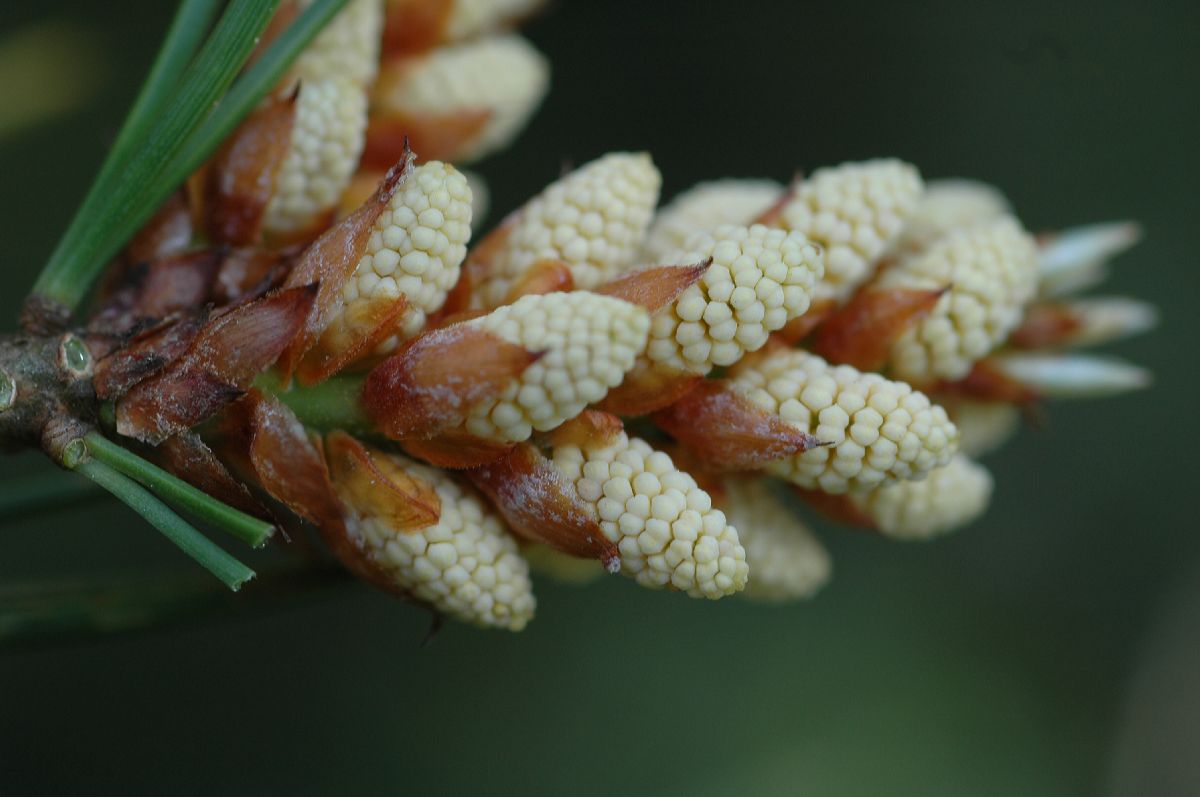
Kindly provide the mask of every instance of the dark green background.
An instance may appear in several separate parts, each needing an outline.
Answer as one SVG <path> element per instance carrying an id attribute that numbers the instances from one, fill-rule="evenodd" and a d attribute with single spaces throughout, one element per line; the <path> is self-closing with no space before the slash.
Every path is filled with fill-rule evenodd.
<path id="1" fill-rule="evenodd" d="M 928 176 L 971 175 L 1002 185 L 1034 230 L 1131 216 L 1145 223 L 1146 242 L 1121 259 L 1108 289 L 1154 300 L 1164 311 L 1161 329 L 1117 348 L 1156 373 L 1154 389 L 1118 400 L 1051 406 L 1046 428 L 1027 431 L 989 462 L 999 479 L 995 503 L 984 520 L 955 538 L 915 547 L 823 528 L 835 558 L 835 581 L 813 604 L 771 609 L 729 600 L 711 604 L 643 590 L 620 578 L 579 590 L 539 582 L 539 618 L 522 634 L 483 633 L 453 624 L 424 649 L 425 615 L 353 585 L 262 610 L 242 610 L 154 633 L 0 652 L 0 793 L 383 793 L 959 795 L 1200 794 L 1200 555 L 1196 530 L 1197 155 L 1200 6 L 1193 3 L 1023 3 L 563 2 L 527 30 L 555 67 L 552 94 L 526 135 L 511 151 L 484 164 L 498 210 L 508 210 L 557 175 L 561 167 L 613 149 L 648 148 L 664 174 L 666 196 L 704 178 L 732 175 L 789 177 L 794 170 L 882 154 L 909 158 Z M 169 17 L 169 2 L 8 2 L 0 13 L 4 33 L 46 16 L 74 19 L 100 38 L 107 80 L 92 104 L 57 121 L 0 139 L 1 317 L 9 319 L 95 168 Z M 0 580 L 187 564 L 128 511 L 100 502 L 0 527 Z M 0 462 L 4 478 L 44 469 L 36 458 Z"/>

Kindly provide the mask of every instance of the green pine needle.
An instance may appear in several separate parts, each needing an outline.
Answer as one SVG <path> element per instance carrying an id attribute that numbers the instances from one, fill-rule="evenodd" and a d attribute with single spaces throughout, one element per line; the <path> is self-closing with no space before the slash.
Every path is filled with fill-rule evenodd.
<path id="1" fill-rule="evenodd" d="M 84 437 L 88 448 L 93 457 L 154 491 L 161 497 L 198 518 L 224 531 L 255 548 L 264 546 L 276 530 L 273 525 L 258 519 L 225 504 L 94 431 Z"/>
<path id="2" fill-rule="evenodd" d="M 200 532 L 177 515 L 165 504 L 136 482 L 100 460 L 92 458 L 74 464 L 73 469 L 90 479 L 134 510 L 184 552 L 234 591 L 238 591 L 244 583 L 256 576 L 253 571 L 210 541 Z"/>
<path id="3" fill-rule="evenodd" d="M 271 17 L 278 0 L 230 3 L 197 54 L 195 35 L 183 35 L 180 19 L 184 17 L 201 30 L 212 12 L 211 0 L 184 0 L 145 88 L 88 196 L 33 287 L 33 293 L 73 311 L 78 306 L 108 262 L 182 182 L 210 156 L 237 124 L 278 81 L 294 59 L 348 0 L 316 0 L 235 83 L 235 78 Z M 179 76 L 179 65 L 190 60 L 190 66 Z"/>

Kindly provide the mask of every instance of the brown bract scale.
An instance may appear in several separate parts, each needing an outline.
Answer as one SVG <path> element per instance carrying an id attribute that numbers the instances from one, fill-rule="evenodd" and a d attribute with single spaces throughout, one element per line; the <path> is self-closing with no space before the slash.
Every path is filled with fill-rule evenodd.
<path id="1" fill-rule="evenodd" d="M 409 439 L 401 442 L 401 446 L 408 454 L 440 468 L 455 470 L 476 467 L 495 461 L 510 451 L 513 444 L 481 438 L 459 429 L 454 429 L 428 439 Z"/>
<path id="2" fill-rule="evenodd" d="M 836 310 L 838 306 L 836 301 L 831 299 L 817 299 L 812 302 L 808 311 L 790 321 L 782 328 L 771 335 L 771 340 L 791 347 L 796 345 L 808 337 L 824 323 Z"/>
<path id="3" fill-rule="evenodd" d="M 604 411 L 626 416 L 638 416 L 647 414 L 675 403 L 704 381 L 704 377 L 685 371 L 663 367 L 654 367 L 639 361 L 632 370 L 628 372 L 620 385 L 609 392 L 598 406 Z"/>
<path id="4" fill-rule="evenodd" d="M 177 312 L 190 310 L 207 302 L 224 254 L 217 248 L 164 256 L 154 260 L 135 264 L 124 270 L 120 279 L 109 286 L 99 309 L 88 323 L 89 333 L 105 335 L 123 335 L 148 321 L 157 322 Z"/>
<path id="5" fill-rule="evenodd" d="M 386 5 L 382 49 L 385 55 L 409 55 L 424 52 L 444 41 L 449 20 L 456 0 L 390 0 Z"/>
<path id="6" fill-rule="evenodd" d="M 541 356 L 476 326 L 457 324 L 452 326 L 427 332 L 404 345 L 400 351 L 373 369 L 365 382 L 362 397 L 363 405 L 381 433 L 396 440 L 427 439 L 455 429 L 465 421 L 468 409 L 477 403 L 498 398 L 510 383 Z"/>
<path id="7" fill-rule="evenodd" d="M 256 244 L 261 238 L 265 211 L 275 189 L 276 178 L 289 150 L 299 85 L 287 95 L 270 98 L 244 121 L 218 151 L 206 171 L 203 195 L 206 226 L 209 236 L 214 242 L 235 245 Z"/>
<path id="8" fill-rule="evenodd" d="M 594 292 L 614 297 L 644 307 L 652 313 L 661 309 L 675 301 L 690 287 L 696 284 L 713 263 L 711 257 L 694 264 L 658 266 L 635 271 L 617 278 L 597 288 Z"/>
<path id="9" fill-rule="evenodd" d="M 317 293 L 317 286 L 310 285 L 280 291 L 231 310 L 209 321 L 196 334 L 187 350 L 166 369 L 136 385 L 119 400 L 116 407 L 117 431 L 124 435 L 155 444 L 208 418 L 247 389 L 255 377 L 273 363 L 296 335 L 310 312 Z"/>
<path id="10" fill-rule="evenodd" d="M 281 286 L 300 251 L 294 247 L 282 250 L 263 249 L 254 247 L 244 247 L 230 250 L 221 262 L 212 287 L 212 300 L 219 305 L 226 305 L 259 297 L 276 288 Z"/>
<path id="11" fill-rule="evenodd" d="M 801 453 L 821 444 L 817 439 L 757 406 L 719 380 L 703 380 L 701 384 L 678 401 L 653 415 L 654 422 L 674 437 L 695 457 L 707 467 L 716 470 L 755 470 L 770 462 Z"/>
<path id="12" fill-rule="evenodd" d="M 221 502 L 264 520 L 272 520 L 270 514 L 262 504 L 253 497 L 245 485 L 235 478 L 207 444 L 193 431 L 184 431 L 169 438 L 147 452 L 148 456 L 170 472 L 186 481 Z"/>
<path id="13" fill-rule="evenodd" d="M 384 520 L 393 528 L 411 532 L 437 523 L 441 513 L 441 501 L 433 485 L 427 481 L 398 467 L 392 459 L 382 456 L 374 456 L 368 447 L 344 432 L 335 431 L 325 437 L 325 454 L 332 482 L 337 492 L 345 503 Z"/>
<path id="14" fill-rule="evenodd" d="M 574 290 L 574 280 L 569 267 L 564 261 L 548 259 L 540 261 L 531 266 L 522 277 L 515 281 L 505 300 L 505 304 L 511 304 L 524 295 L 540 295 L 558 292 L 568 292 Z"/>
<path id="15" fill-rule="evenodd" d="M 315 525 L 328 540 L 345 536 L 341 507 L 335 495 L 323 457 L 310 439 L 304 427 L 291 411 L 277 399 L 256 389 L 251 389 L 223 413 L 220 429 L 224 443 L 222 453 L 240 465 L 242 470 L 268 494 L 297 515 Z"/>
<path id="16" fill-rule="evenodd" d="M 859 291 L 846 305 L 823 320 L 816 332 L 812 351 L 834 363 L 852 365 L 862 370 L 878 370 L 886 363 L 892 344 L 915 322 L 930 312 L 947 289 L 931 290 L 896 289 Z"/>
<path id="17" fill-rule="evenodd" d="M 596 519 L 578 497 L 574 487 L 537 448 L 528 443 L 520 443 L 500 459 L 465 473 L 476 487 L 486 494 L 512 530 L 529 540 L 543 543 L 566 554 L 600 561 L 609 572 L 617 572 L 620 568 L 619 550 L 604 535 Z"/>
<path id="18" fill-rule="evenodd" d="M 411 173 L 413 156 L 410 150 L 387 174 L 371 198 L 352 214 L 328 230 L 304 251 L 289 274 L 284 287 L 318 283 L 319 290 L 302 330 L 281 357 L 280 366 L 286 379 L 296 372 L 304 356 L 317 342 L 342 299 L 343 286 L 355 270 L 365 249 L 375 221 L 383 211 L 403 180 Z"/>
<path id="19" fill-rule="evenodd" d="M 507 216 L 486 236 L 473 246 L 462 266 L 458 282 L 448 295 L 440 313 L 450 315 L 471 310 L 472 297 L 477 289 L 484 283 L 494 261 L 506 247 L 511 234 L 521 217 L 520 208 Z"/>
<path id="20" fill-rule="evenodd" d="M 1061 345 L 1068 340 L 1082 327 L 1082 319 L 1066 305 L 1049 302 L 1030 306 L 1026 310 L 1021 323 L 1010 336 L 1007 342 L 1021 348 L 1040 349 Z"/>
<path id="21" fill-rule="evenodd" d="M 93 377 L 93 383 L 98 399 L 109 400 L 121 396 L 138 383 L 160 371 L 183 354 L 208 320 L 208 311 L 198 310 L 183 316 L 170 319 L 136 334 L 122 346 L 97 362 Z"/>
<path id="22" fill-rule="evenodd" d="M 937 386 L 937 391 L 956 396 L 963 396 L 980 400 L 1029 405 L 1036 401 L 1039 397 L 1038 393 L 1026 385 L 1004 373 L 991 362 L 989 357 L 975 363 L 968 375 L 961 380 L 953 381 L 944 381 Z"/>
<path id="23" fill-rule="evenodd" d="M 686 371 L 640 361 L 627 374 L 620 385 L 612 389 L 599 405 L 604 411 L 629 416 L 643 415 L 674 403 L 703 381 L 702 377 Z M 710 266 L 713 259 L 709 258 L 694 264 L 658 266 L 639 270 L 622 276 L 596 289 L 596 293 L 607 295 L 644 307 L 652 313 L 670 305 L 690 287 L 698 282 Z"/>
<path id="24" fill-rule="evenodd" d="M 395 161 L 407 142 L 413 149 L 422 153 L 423 159 L 454 161 L 467 144 L 477 138 L 493 116 L 489 109 L 465 109 L 446 113 L 405 114 L 395 111 L 372 115 L 367 130 L 361 164 L 368 168 L 382 168 Z"/>

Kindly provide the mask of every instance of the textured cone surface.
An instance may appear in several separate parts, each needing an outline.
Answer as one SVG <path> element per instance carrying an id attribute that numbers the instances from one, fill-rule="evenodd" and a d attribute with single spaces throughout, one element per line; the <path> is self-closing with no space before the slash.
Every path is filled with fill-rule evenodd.
<path id="1" fill-rule="evenodd" d="M 928 182 L 922 195 L 905 224 L 892 249 L 893 254 L 906 256 L 925 251 L 945 236 L 953 232 L 997 219 L 1010 213 L 1008 201 L 998 189 L 985 183 L 964 179 L 943 179 Z"/>
<path id="2" fill-rule="evenodd" d="M 618 546 L 621 556 L 621 572 L 646 587 L 678 589 L 693 597 L 719 598 L 743 589 L 749 574 L 745 551 L 735 530 L 721 511 L 713 508 L 711 498 L 690 475 L 677 469 L 668 455 L 653 449 L 645 442 L 621 432 L 611 437 L 582 445 L 566 444 L 555 446 L 550 459 L 573 484 L 581 499 L 595 510 L 605 536 Z"/>
<path id="3" fill-rule="evenodd" d="M 784 228 L 798 231 L 826 249 L 826 275 L 814 298 L 844 300 L 870 275 L 873 264 L 887 249 L 914 208 L 922 192 L 921 178 L 915 167 L 898 160 L 882 159 L 840 165 L 818 170 L 800 185 L 792 198 L 783 208 L 780 220 Z"/>
<path id="4" fill-rule="evenodd" d="M 383 355 L 393 352 L 399 342 L 414 335 L 424 327 L 427 315 L 440 309 L 449 291 L 457 281 L 470 234 L 471 212 L 471 192 L 465 177 L 451 166 L 435 161 L 419 165 L 392 197 L 387 207 L 374 222 L 366 250 L 342 292 L 343 311 L 332 321 L 325 334 L 335 338 L 350 334 L 355 308 L 402 300 L 406 302 L 403 314 L 396 320 L 394 332 L 377 346 L 374 354 Z"/>
<path id="5" fill-rule="evenodd" d="M 316 37 L 294 63 L 287 82 L 321 80 L 335 77 L 349 80 L 367 88 L 374 80 L 378 69 L 380 44 L 383 23 L 382 0 L 350 0 L 342 11 L 337 14 Z M 312 5 L 315 0 L 300 0 L 299 6 L 304 9 Z"/>
<path id="6" fill-rule="evenodd" d="M 590 289 L 608 281 L 634 264 L 657 200 L 661 177 L 647 154 L 613 153 L 591 162 L 553 183 L 521 209 L 497 252 L 491 253 L 482 284 L 476 287 L 475 306 L 496 307 L 505 301 L 513 284 L 532 266 L 541 260 L 561 260 L 569 265 L 576 289 Z"/>
<path id="7" fill-rule="evenodd" d="M 770 602 L 784 602 L 811 597 L 829 581 L 832 568 L 830 556 L 821 543 L 795 513 L 780 501 L 762 481 L 743 478 L 729 478 L 724 481 L 724 494 L 719 503 L 737 529 L 753 574 L 742 594 L 749 599 Z"/>
<path id="8" fill-rule="evenodd" d="M 949 287 L 929 313 L 904 332 L 892 346 L 888 362 L 891 372 L 901 378 L 924 385 L 939 379 L 960 379 L 969 373 L 971 366 L 1003 342 L 1020 321 L 1025 306 L 1034 296 L 1037 281 L 1035 249 L 1032 239 L 1011 216 L 948 235 L 926 253 L 904 260 L 884 272 L 872 287 L 882 289 L 938 290 Z"/>
<path id="9" fill-rule="evenodd" d="M 578 415 L 588 405 L 602 400 L 609 389 L 619 385 L 645 345 L 650 323 L 648 311 L 621 300 L 581 291 L 528 296 L 465 324 L 488 331 L 503 339 L 543 354 L 496 399 L 477 404 L 469 410 L 465 430 L 481 438 L 513 442 L 527 439 L 534 430 L 547 431 Z"/>
<path id="10" fill-rule="evenodd" d="M 367 93 L 359 83 L 345 78 L 325 78 L 301 82 L 290 146 L 275 181 L 275 192 L 266 209 L 264 228 L 268 234 L 284 238 L 319 228 L 336 206 L 355 171 L 364 143 L 367 115 Z"/>
<path id="11" fill-rule="evenodd" d="M 532 619 L 536 605 L 527 565 L 499 518 L 484 504 L 445 473 L 418 464 L 398 455 L 386 455 L 396 467 L 433 485 L 441 503 L 440 517 L 435 524 L 414 530 L 400 530 L 380 516 L 363 513 L 363 507 L 347 506 L 346 526 L 351 537 L 379 568 L 389 574 L 400 588 L 452 617 L 481 626 L 520 630 Z"/>
<path id="12" fill-rule="evenodd" d="M 374 96 L 374 109 L 382 117 L 394 115 L 413 120 L 447 118 L 466 113 L 482 112 L 485 121 L 451 152 L 438 153 L 439 157 L 461 162 L 476 160 L 506 146 L 513 140 L 546 93 L 549 81 L 549 67 L 544 57 L 522 38 L 510 35 L 479 40 L 440 48 L 426 55 L 394 62 L 386 66 L 378 82 Z"/>
<path id="13" fill-rule="evenodd" d="M 768 470 L 802 487 L 836 493 L 873 486 L 890 479 L 916 479 L 949 462 L 956 449 L 958 432 L 942 407 L 932 404 L 926 395 L 905 384 L 847 366 L 835 366 L 808 352 L 782 349 L 740 364 L 731 372 L 731 384 L 754 403 L 827 444 L 767 465 Z"/>
<path id="14" fill-rule="evenodd" d="M 784 187 L 776 181 L 761 179 L 730 179 L 700 183 L 681 193 L 657 212 L 643 248 L 644 260 L 651 262 L 666 262 L 669 255 L 684 248 L 692 237 L 699 233 L 710 232 L 723 225 L 747 225 L 770 207 L 784 192 Z"/>
<path id="15" fill-rule="evenodd" d="M 948 533 L 968 524 L 980 516 L 986 509 L 992 493 L 993 480 L 986 468 L 959 454 L 944 466 L 933 470 L 925 479 L 885 485 L 864 494 L 851 494 L 850 500 L 871 519 L 876 528 L 887 536 L 908 540 L 926 539 Z"/>
<path id="16" fill-rule="evenodd" d="M 756 351 L 766 343 L 769 335 L 808 310 L 811 296 L 824 271 L 822 253 L 801 234 L 756 225 L 749 227 L 725 225 L 711 233 L 700 233 L 688 241 L 687 247 L 669 258 L 684 264 L 712 259 L 699 282 L 686 290 L 675 302 L 654 316 L 646 356 L 651 363 L 704 376 L 716 366 L 730 366 L 748 352 Z"/>

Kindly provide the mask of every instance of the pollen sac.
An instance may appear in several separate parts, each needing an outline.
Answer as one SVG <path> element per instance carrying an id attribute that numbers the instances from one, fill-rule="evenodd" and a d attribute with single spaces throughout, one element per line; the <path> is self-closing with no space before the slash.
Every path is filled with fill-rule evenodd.
<path id="1" fill-rule="evenodd" d="M 835 366 L 810 353 L 798 350 L 779 349 L 766 355 L 741 362 L 731 372 L 731 384 L 750 401 L 826 444 L 766 465 L 767 470 L 801 487 L 835 494 L 874 486 L 890 479 L 917 479 L 950 461 L 957 447 L 958 432 L 942 407 L 932 404 L 927 396 L 907 384 L 847 366 Z"/>
<path id="2" fill-rule="evenodd" d="M 1019 323 L 1026 304 L 1035 296 L 1037 279 L 1034 241 L 1011 216 L 945 236 L 925 254 L 905 259 L 885 271 L 868 290 L 935 290 L 948 288 L 926 315 L 903 332 L 892 345 L 887 362 L 891 373 L 910 382 L 924 385 L 939 379 L 957 380 L 967 375 L 973 364 L 1001 344 Z"/>
<path id="3" fill-rule="evenodd" d="M 367 116 L 367 95 L 364 87 L 352 80 L 344 78 L 328 78 L 301 82 L 289 148 L 276 178 L 275 191 L 266 209 L 264 229 L 268 236 L 284 241 L 314 237 L 330 221 L 339 199 L 354 174 L 363 147 Z"/>
<path id="4" fill-rule="evenodd" d="M 481 402 L 470 408 L 464 429 L 479 438 L 514 443 L 529 438 L 534 430 L 548 431 L 577 416 L 588 405 L 602 400 L 610 389 L 620 384 L 645 346 L 651 320 L 645 309 L 621 300 L 581 291 L 526 296 L 483 317 L 464 323 L 484 330 L 541 355 L 497 399 Z"/>
<path id="5" fill-rule="evenodd" d="M 1117 358 L 1082 354 L 1008 353 L 990 358 L 987 362 L 1001 377 L 1011 380 L 1040 397 L 1063 399 L 1107 397 L 1145 388 L 1152 382 L 1151 372 Z"/>
<path id="6" fill-rule="evenodd" d="M 470 234 L 472 193 L 465 177 L 452 166 L 436 161 L 417 166 L 375 221 L 366 250 L 342 292 L 342 309 L 323 334 L 321 348 L 337 350 L 343 341 L 355 338 L 355 319 L 376 316 L 369 308 L 404 302 L 403 312 L 391 322 L 392 332 L 383 336 L 373 352 L 377 357 L 393 352 L 400 341 L 411 337 L 424 328 L 427 315 L 439 309 L 457 280 Z"/>
<path id="7" fill-rule="evenodd" d="M 1016 347 L 1032 349 L 1051 348 L 1076 348 L 1100 345 L 1122 339 L 1152 329 L 1158 322 L 1158 309 L 1151 304 L 1127 297 L 1088 297 L 1064 301 L 1037 303 L 1029 308 L 1021 324 L 1013 333 L 1008 342 Z"/>
<path id="8" fill-rule="evenodd" d="M 938 401 L 945 409 L 959 431 L 959 451 L 968 457 L 979 458 L 999 448 L 1015 434 L 1020 424 L 1020 408 L 1012 403 L 999 401 L 984 401 L 964 397 L 947 395 L 937 397 Z"/>
<path id="9" fill-rule="evenodd" d="M 644 259 L 653 262 L 667 262 L 667 256 L 684 248 L 690 238 L 699 233 L 708 232 L 726 224 L 748 224 L 765 211 L 784 193 L 784 187 L 776 181 L 764 179 L 738 179 L 731 178 L 701 183 L 680 194 L 657 212 L 643 248 Z"/>
<path id="10" fill-rule="evenodd" d="M 1008 214 L 1010 209 L 1007 199 L 996 187 L 974 180 L 954 178 L 930 181 L 925 186 L 925 190 L 906 221 L 892 248 L 892 254 L 905 256 L 925 251 L 943 237 L 953 232 L 997 219 Z"/>
<path id="11" fill-rule="evenodd" d="M 746 586 L 749 570 L 745 550 L 734 527 L 690 475 L 676 468 L 670 457 L 638 438 L 629 438 L 623 430 L 606 438 L 555 445 L 550 456 L 555 466 L 571 481 L 583 502 L 595 511 L 605 536 L 619 548 L 622 573 L 633 577 L 642 586 L 680 590 L 691 596 L 714 599 L 740 591 Z"/>
<path id="12" fill-rule="evenodd" d="M 374 81 L 378 68 L 381 36 L 383 28 L 383 10 L 381 0 L 350 0 L 342 11 L 337 14 L 314 39 L 294 63 L 290 72 L 291 81 L 307 82 L 335 77 L 350 80 L 366 88 Z M 315 0 L 301 0 L 298 4 L 301 10 L 310 7 Z"/>
<path id="13" fill-rule="evenodd" d="M 398 54 L 420 52 L 443 43 L 468 39 L 512 24 L 531 14 L 544 4 L 546 0 L 432 0 L 386 0 L 387 26 L 385 32 L 385 51 Z"/>
<path id="14" fill-rule="evenodd" d="M 363 500 L 338 487 L 346 512 L 346 527 L 351 540 L 404 591 L 455 618 L 481 626 L 520 631 L 534 615 L 536 604 L 526 562 L 519 554 L 516 542 L 496 515 L 482 501 L 442 471 L 422 466 L 401 456 L 372 451 L 372 457 L 384 460 L 382 464 L 433 485 L 442 507 L 437 522 L 420 528 L 401 528 Z"/>
<path id="15" fill-rule="evenodd" d="M 547 187 L 521 209 L 511 224 L 493 233 L 504 236 L 502 242 L 491 242 L 485 263 L 481 264 L 482 278 L 474 287 L 473 305 L 488 308 L 503 305 L 512 287 L 536 262 L 559 259 L 568 265 L 576 289 L 590 289 L 608 281 L 634 264 L 657 200 L 662 177 L 647 154 L 612 153 L 581 167 Z"/>
<path id="16" fill-rule="evenodd" d="M 1038 253 L 1039 295 L 1045 297 L 1062 296 L 1077 293 L 1102 281 L 1107 277 L 1109 261 L 1133 246 L 1140 240 L 1142 232 L 1139 224 L 1129 221 L 1090 224 L 1063 230 L 1040 240 Z"/>
<path id="17" fill-rule="evenodd" d="M 851 502 L 870 519 L 877 530 L 887 536 L 904 540 L 924 540 L 951 532 L 974 521 L 986 510 L 992 493 L 993 480 L 987 469 L 959 454 L 945 465 L 934 470 L 922 481 L 906 481 L 884 485 L 865 493 L 854 493 L 849 496 Z"/>
<path id="18" fill-rule="evenodd" d="M 724 493 L 718 501 L 728 519 L 737 529 L 753 574 L 742 594 L 745 598 L 766 602 L 783 602 L 810 598 L 828 582 L 833 567 L 828 552 L 803 521 L 780 500 L 762 480 L 746 478 L 728 478 L 724 480 Z"/>
<path id="19" fill-rule="evenodd" d="M 922 193 L 922 182 L 916 167 L 898 160 L 880 159 L 820 169 L 802 183 L 781 210 L 780 223 L 786 229 L 798 231 L 826 249 L 826 271 L 814 299 L 843 301 L 870 276 L 873 264 L 886 250 L 899 233 Z"/>
<path id="20" fill-rule="evenodd" d="M 549 69 L 546 59 L 521 37 L 508 35 L 447 46 L 420 56 L 390 60 L 384 63 L 373 95 L 371 141 L 367 158 L 381 168 L 394 161 L 405 137 L 411 139 L 412 148 L 428 157 L 457 162 L 475 161 L 510 144 L 548 91 Z"/>
<path id="21" fill-rule="evenodd" d="M 684 291 L 672 304 L 654 315 L 646 357 L 651 363 L 704 376 L 715 366 L 730 366 L 748 352 L 756 351 L 766 343 L 769 335 L 808 310 L 811 295 L 824 272 L 822 253 L 801 234 L 757 225 L 746 227 L 725 225 L 711 233 L 701 233 L 689 240 L 688 249 L 670 258 L 674 262 L 689 263 L 711 259 L 711 263 L 698 282 Z"/>

